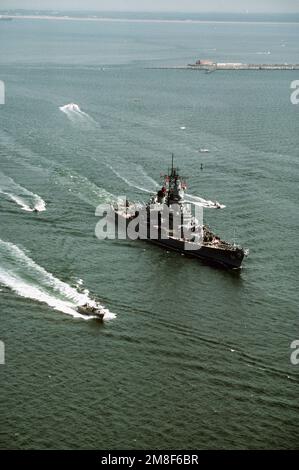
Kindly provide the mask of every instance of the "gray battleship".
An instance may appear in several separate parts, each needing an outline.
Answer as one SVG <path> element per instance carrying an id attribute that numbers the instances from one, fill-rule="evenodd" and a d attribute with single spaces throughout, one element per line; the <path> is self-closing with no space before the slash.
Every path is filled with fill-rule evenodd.
<path id="1" fill-rule="evenodd" d="M 163 185 L 146 205 L 126 201 L 123 205 L 119 204 L 113 207 L 116 218 L 116 222 L 119 226 L 121 221 L 126 221 L 126 227 L 133 220 L 138 218 L 138 229 L 143 228 L 143 232 L 147 235 L 139 238 L 160 246 L 168 250 L 172 250 L 188 256 L 194 257 L 212 264 L 232 269 L 239 269 L 248 251 L 238 245 L 223 240 L 212 232 L 208 226 L 200 223 L 192 214 L 190 206 L 185 200 L 186 183 L 180 175 L 178 168 L 174 168 L 172 159 L 172 168 L 164 177 Z M 180 220 L 179 226 L 175 227 L 174 221 Z M 216 202 L 214 208 L 221 208 L 220 204 Z M 168 224 L 163 223 L 167 217 Z M 152 236 L 153 232 L 157 236 Z"/>

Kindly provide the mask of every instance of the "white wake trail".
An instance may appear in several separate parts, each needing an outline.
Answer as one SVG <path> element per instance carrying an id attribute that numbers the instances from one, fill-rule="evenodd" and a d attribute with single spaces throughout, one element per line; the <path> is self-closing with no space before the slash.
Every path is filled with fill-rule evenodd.
<path id="1" fill-rule="evenodd" d="M 156 189 L 160 187 L 159 183 L 158 183 L 151 177 L 146 173 L 143 167 L 139 166 L 137 167 L 139 168 L 141 173 L 148 182 Z"/>
<path id="2" fill-rule="evenodd" d="M 102 203 L 107 203 L 109 204 L 115 202 L 117 198 L 112 194 L 107 191 L 103 188 L 98 186 L 89 180 L 85 177 L 73 171 L 66 169 L 62 167 L 57 167 L 55 170 L 55 182 L 57 182 L 61 185 L 76 197 L 90 205 L 96 207 Z"/>
<path id="3" fill-rule="evenodd" d="M 0 283 L 9 288 L 20 296 L 40 302 L 45 303 L 54 309 L 75 317 L 88 320 L 90 317 L 82 315 L 76 311 L 76 308 L 87 303 L 101 309 L 105 315 L 104 320 L 115 318 L 114 314 L 93 299 L 89 297 L 89 292 L 86 290 L 82 293 L 54 276 L 36 263 L 22 250 L 14 244 L 0 240 Z"/>
<path id="4" fill-rule="evenodd" d="M 62 111 L 73 124 L 82 124 L 88 127 L 96 127 L 97 124 L 96 121 L 85 112 L 80 109 L 79 105 L 78 105 L 74 103 L 70 103 L 63 106 L 59 107 L 60 111 Z"/>
<path id="5" fill-rule="evenodd" d="M 123 180 L 127 185 L 143 192 L 150 193 L 155 193 L 160 186 L 154 179 L 147 175 L 144 169 L 140 166 L 136 166 L 136 169 L 140 171 L 138 172 L 143 175 L 144 180 L 142 181 L 149 183 L 150 189 L 145 188 L 137 184 L 129 177 L 127 177 L 120 173 L 116 170 L 110 165 L 106 164 L 116 176 Z M 203 198 L 186 193 L 185 196 L 185 201 L 201 207 L 208 208 L 217 208 L 222 209 L 226 207 L 225 205 L 221 204 L 216 201 L 206 200 Z"/>
<path id="6" fill-rule="evenodd" d="M 123 181 L 129 186 L 134 188 L 140 191 L 148 193 L 152 193 L 153 191 L 154 190 L 150 190 L 136 184 L 120 173 L 111 166 L 112 165 L 106 164 L 107 167 L 110 168 L 113 173 L 119 178 Z"/>
<path id="7" fill-rule="evenodd" d="M 59 163 L 48 159 L 40 155 L 36 154 L 29 149 L 19 144 L 12 138 L 8 135 L 0 130 L 1 143 L 4 143 L 8 149 L 12 150 L 14 154 L 18 154 L 14 158 L 17 163 L 34 173 L 44 177 L 46 174 L 49 179 L 54 180 L 54 184 L 58 184 L 62 186 L 64 190 L 69 192 L 75 197 L 85 202 L 93 207 L 97 207 L 100 203 L 111 203 L 117 200 L 116 196 L 106 191 L 103 187 L 99 186 L 92 182 L 86 177 Z M 36 201 L 34 207 L 25 201 L 23 201 L 24 205 L 24 210 L 45 210 L 45 202 L 38 196 L 39 200 Z M 0 191 L 1 189 L 1 181 L 4 181 L 8 178 L 6 176 L 1 179 L 1 171 L 0 174 Z M 11 195 L 6 197 L 11 197 Z"/>
<path id="8" fill-rule="evenodd" d="M 46 204 L 44 200 L 38 195 L 30 191 L 18 184 L 11 178 L 7 176 L 0 172 L 0 193 L 7 197 L 18 205 L 24 210 L 28 212 L 32 212 L 34 211 L 41 212 L 46 210 Z"/>
<path id="9" fill-rule="evenodd" d="M 189 202 L 195 205 L 196 205 L 207 208 L 217 208 L 222 209 L 226 207 L 225 205 L 221 204 L 216 201 L 206 200 L 200 197 L 191 195 L 192 194 L 186 193 L 185 198 L 186 202 Z"/>

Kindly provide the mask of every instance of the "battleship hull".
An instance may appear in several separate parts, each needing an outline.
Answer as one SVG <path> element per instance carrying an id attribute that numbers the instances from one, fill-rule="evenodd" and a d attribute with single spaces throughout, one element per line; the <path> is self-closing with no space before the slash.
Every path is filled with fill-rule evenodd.
<path id="1" fill-rule="evenodd" d="M 131 221 L 136 221 L 129 227 L 139 239 L 150 242 L 168 250 L 172 250 L 187 256 L 197 258 L 209 263 L 232 269 L 239 269 L 247 252 L 239 246 L 222 240 L 210 230 L 209 226 L 204 225 L 194 216 L 189 203 L 185 203 L 184 198 L 187 187 L 184 179 L 179 173 L 179 169 L 173 165 L 173 154 L 171 170 L 165 175 L 162 187 L 152 196 L 147 204 L 133 203 L 126 201 L 113 207 L 116 218 L 115 222 L 119 227 L 124 225 L 128 228 Z M 216 201 L 212 207 L 221 208 L 222 206 Z"/>
<path id="2" fill-rule="evenodd" d="M 143 240 L 161 247 L 165 249 L 175 251 L 184 255 L 202 260 L 211 265 L 215 265 L 229 269 L 240 269 L 245 253 L 243 249 L 238 247 L 229 249 L 214 245 L 204 243 L 195 245 L 194 243 L 172 237 L 165 238 L 160 236 L 156 239 L 148 237 L 143 239 L 139 238 L 139 240 Z M 126 226 L 132 219 L 131 217 L 127 218 L 121 213 L 115 212 L 116 217 L 115 220 L 117 226 L 119 219 L 126 220 Z M 149 235 L 149 225 L 147 232 Z"/>
<path id="3" fill-rule="evenodd" d="M 240 269 L 241 267 L 244 256 L 244 252 L 240 249 L 232 250 L 227 250 L 220 248 L 204 245 L 200 246 L 199 248 L 190 250 L 185 248 L 185 243 L 184 241 L 168 238 L 170 239 L 160 239 L 156 240 L 148 239 L 146 240 L 151 243 L 159 246 L 165 249 L 172 250 L 178 252 L 187 256 L 197 258 L 208 263 L 230 269 Z"/>

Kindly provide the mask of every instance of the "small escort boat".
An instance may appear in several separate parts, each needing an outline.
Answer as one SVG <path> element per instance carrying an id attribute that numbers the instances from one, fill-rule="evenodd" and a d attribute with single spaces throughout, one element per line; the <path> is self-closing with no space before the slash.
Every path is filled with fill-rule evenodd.
<path id="1" fill-rule="evenodd" d="M 83 304 L 85 305 L 79 306 L 77 308 L 77 312 L 85 316 L 88 316 L 96 319 L 97 320 L 103 321 L 105 313 L 103 312 L 101 308 L 87 304 Z"/>

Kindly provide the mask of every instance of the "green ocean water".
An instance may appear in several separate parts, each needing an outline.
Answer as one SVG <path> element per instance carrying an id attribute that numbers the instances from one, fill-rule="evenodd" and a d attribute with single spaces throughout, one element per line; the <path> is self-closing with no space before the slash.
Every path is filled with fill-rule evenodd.
<path id="1" fill-rule="evenodd" d="M 298 448 L 298 366 L 290 365 L 291 341 L 298 339 L 298 129 L 299 107 L 290 103 L 291 81 L 299 79 L 298 71 L 229 71 L 208 74 L 190 70 L 159 70 L 150 68 L 165 65 L 183 65 L 200 57 L 237 62 L 298 63 L 299 24 L 277 23 L 226 24 L 172 23 L 97 23 L 62 21 L 19 20 L 0 23 L 0 78 L 6 86 L 6 104 L 0 107 L 0 340 L 5 342 L 5 365 L 1 365 L 0 449 L 157 449 Z M 187 179 L 189 193 L 226 204 L 224 211 L 204 210 L 204 219 L 224 238 L 233 239 L 251 250 L 240 274 L 220 270 L 140 242 L 99 240 L 95 236 L 97 205 L 124 195 L 133 200 L 146 201 L 170 163 L 171 152 Z M 83 298 L 96 299 L 111 313 L 103 326 L 74 316 L 75 307 Z M 43 208 L 47 209 L 36 214 L 30 210 L 35 207 Z M 81 112 L 66 105 L 77 104 Z"/>

